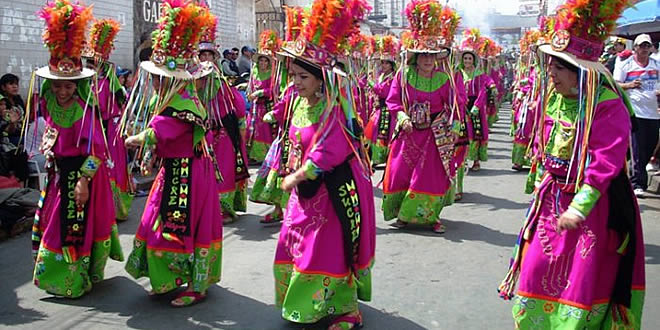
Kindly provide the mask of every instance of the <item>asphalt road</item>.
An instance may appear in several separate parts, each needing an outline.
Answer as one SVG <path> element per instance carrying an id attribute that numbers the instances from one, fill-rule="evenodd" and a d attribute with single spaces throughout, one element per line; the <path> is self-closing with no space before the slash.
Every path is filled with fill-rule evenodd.
<path id="1" fill-rule="evenodd" d="M 379 213 L 376 263 L 374 271 L 373 302 L 361 304 L 367 329 L 512 329 L 511 303 L 499 300 L 496 289 L 507 269 L 508 261 L 529 200 L 523 192 L 525 174 L 510 171 L 511 139 L 508 135 L 508 115 L 504 113 L 491 136 L 489 162 L 483 163 L 481 172 L 468 174 L 465 181 L 466 193 L 462 202 L 442 210 L 448 232 L 443 235 L 434 234 L 427 228 L 413 228 L 405 231 L 389 229 Z M 43 329 L 173 329 L 206 328 L 235 329 L 315 329 L 295 325 L 282 320 L 274 305 L 274 286 L 271 268 L 279 226 L 263 227 L 257 220 L 270 211 L 267 207 L 250 203 L 248 214 L 235 224 L 225 226 L 225 233 L 222 282 L 210 289 L 208 298 L 204 303 L 185 309 L 173 309 L 168 304 L 173 295 L 150 299 L 146 294 L 147 279 L 135 281 L 123 270 L 123 263 L 110 261 L 106 270 L 106 280 L 95 286 L 91 293 L 77 300 L 56 299 L 36 288 L 31 282 L 33 265 L 30 252 L 30 236 L 25 234 L 0 244 L 0 328 Z M 660 329 L 660 314 L 651 312 L 660 306 L 660 295 L 657 290 L 660 285 L 660 196 L 653 196 L 640 202 L 644 224 L 646 247 L 647 296 L 643 323 L 645 329 Z M 144 202 L 143 197 L 134 203 L 129 221 L 119 225 L 124 253 L 128 255 Z M 376 207 L 380 209 L 382 190 L 375 188 Z M 383 171 L 378 171 L 374 183 L 379 181 Z"/>

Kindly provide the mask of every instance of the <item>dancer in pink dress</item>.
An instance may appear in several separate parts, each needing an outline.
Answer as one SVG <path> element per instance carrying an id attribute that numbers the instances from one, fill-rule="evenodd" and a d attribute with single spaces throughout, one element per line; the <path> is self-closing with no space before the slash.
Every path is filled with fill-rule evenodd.
<path id="1" fill-rule="evenodd" d="M 123 221 L 127 220 L 133 197 L 132 178 L 128 169 L 128 158 L 123 138 L 118 133 L 118 123 L 126 98 L 124 91 L 116 75 L 116 66 L 108 60 L 114 48 L 114 40 L 120 29 L 120 23 L 111 19 L 102 19 L 94 22 L 90 31 L 89 42 L 90 46 L 83 54 L 87 66 L 97 71 L 97 77 L 94 81 L 93 89 L 97 96 L 108 150 L 110 167 L 112 189 L 117 221 Z"/>
<path id="2" fill-rule="evenodd" d="M 103 280 L 105 267 L 109 257 L 118 261 L 123 261 L 123 255 L 119 243 L 109 177 L 110 173 L 106 163 L 108 159 L 95 96 L 91 88 L 91 79 L 95 72 L 82 67 L 81 53 L 85 36 L 85 29 L 92 16 L 90 8 L 64 0 L 48 3 L 39 13 L 46 22 L 44 41 L 51 53 L 49 65 L 36 71 L 36 75 L 44 79 L 37 104 L 27 107 L 35 112 L 39 108 L 47 124 L 40 150 L 47 156 L 48 182 L 41 199 L 33 228 L 33 248 L 36 259 L 33 284 L 51 294 L 69 298 L 78 298 L 91 290 L 93 284 Z M 66 13 L 58 9 L 67 6 L 72 9 Z"/>
<path id="3" fill-rule="evenodd" d="M 570 2 L 560 7 L 551 43 L 539 47 L 551 83 L 544 84 L 541 122 L 535 135 L 542 174 L 538 176 L 532 202 L 521 230 L 507 276 L 499 288 L 501 296 L 506 299 L 514 298 L 513 317 L 517 329 L 640 329 L 645 287 L 643 235 L 639 210 L 625 167 L 631 129 L 631 111 L 626 105 L 624 94 L 598 59 L 604 47 L 604 41 L 616 26 L 616 21 L 626 5 L 624 0 L 605 3 L 594 1 Z"/>
<path id="4" fill-rule="evenodd" d="M 198 45 L 202 32 L 216 20 L 207 8 L 188 2 L 166 0 L 154 38 L 155 48 L 150 61 L 141 62 L 137 84 L 126 108 L 135 110 L 121 118 L 124 132 L 135 131 L 140 133 L 126 138 L 126 145 L 141 150 L 138 159 L 150 167 L 149 155 L 162 159 L 144 210 L 125 269 L 134 278 L 148 277 L 151 287 L 150 294 L 164 294 L 184 285 L 188 285 L 170 304 L 175 307 L 191 306 L 205 299 L 208 288 L 220 280 L 221 271 L 223 227 L 216 181 L 219 177 L 211 146 L 207 142 L 212 133 L 207 131 L 207 113 L 198 97 L 191 75 L 182 68 L 198 53 Z M 170 39 L 171 35 L 182 37 Z"/>
<path id="5" fill-rule="evenodd" d="M 392 118 L 397 118 L 397 128 L 392 142 L 383 184 L 383 209 L 385 221 L 397 220 L 392 226 L 402 228 L 411 223 L 430 225 L 435 233 L 444 233 L 445 227 L 440 218 L 440 213 L 444 206 L 453 203 L 451 191 L 452 183 L 454 147 L 457 132 L 460 127 L 460 113 L 464 105 L 463 83 L 459 76 L 446 69 L 453 67 L 448 62 L 454 34 L 460 18 L 450 7 L 444 7 L 434 0 L 412 1 L 405 9 L 413 31 L 402 38 L 404 48 L 409 58 L 407 65 L 403 66 L 394 79 L 386 102 Z"/>
<path id="6" fill-rule="evenodd" d="M 275 256 L 276 304 L 285 319 L 298 323 L 314 323 L 328 316 L 332 317 L 330 329 L 352 329 L 362 326 L 362 316 L 358 308 L 358 300 L 369 301 L 371 297 L 371 270 L 374 262 L 375 242 L 375 211 L 370 169 L 361 141 L 356 109 L 352 108 L 345 93 L 352 89 L 331 66 L 337 53 L 337 46 L 365 15 L 368 5 L 361 0 L 349 0 L 336 7 L 330 1 L 318 0 L 313 3 L 308 22 L 294 48 L 283 47 L 285 51 L 295 57 L 288 73 L 297 91 L 292 107 L 290 128 L 286 137 L 290 145 L 287 167 L 291 173 L 284 178 L 281 188 L 292 193 L 285 212 Z"/>

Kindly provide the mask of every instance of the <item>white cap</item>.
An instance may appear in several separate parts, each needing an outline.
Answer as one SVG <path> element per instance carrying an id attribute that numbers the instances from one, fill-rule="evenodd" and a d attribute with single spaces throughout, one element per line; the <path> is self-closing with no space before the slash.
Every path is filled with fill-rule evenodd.
<path id="1" fill-rule="evenodd" d="M 652 41 L 649 35 L 647 34 L 641 34 L 637 36 L 634 41 L 634 46 L 636 46 L 640 45 L 645 42 L 647 42 L 652 45 Z"/>

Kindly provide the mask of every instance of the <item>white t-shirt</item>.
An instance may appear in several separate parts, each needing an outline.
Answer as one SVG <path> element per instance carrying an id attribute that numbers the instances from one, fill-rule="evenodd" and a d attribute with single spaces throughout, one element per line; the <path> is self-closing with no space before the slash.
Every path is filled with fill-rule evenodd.
<path id="1" fill-rule="evenodd" d="M 613 75 L 617 82 L 628 83 L 638 79 L 642 82 L 641 88 L 628 89 L 627 92 L 631 100 L 635 113 L 638 118 L 649 119 L 660 119 L 660 115 L 658 112 L 658 103 L 656 95 L 656 91 L 659 87 L 659 83 L 660 62 L 650 57 L 647 67 L 641 67 L 634 58 L 636 56 L 632 56 L 625 60 L 617 63 Z"/>

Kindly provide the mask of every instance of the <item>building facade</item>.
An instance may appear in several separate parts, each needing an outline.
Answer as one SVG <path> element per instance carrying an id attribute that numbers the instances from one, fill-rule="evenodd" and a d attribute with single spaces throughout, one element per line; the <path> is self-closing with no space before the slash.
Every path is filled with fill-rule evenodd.
<path id="1" fill-rule="evenodd" d="M 43 45 L 41 37 L 44 25 L 43 21 L 37 16 L 37 11 L 44 5 L 44 0 L 13 0 L 0 3 L 0 74 L 13 73 L 21 78 L 21 93 L 26 94 L 32 71 L 47 64 L 49 54 Z M 93 13 L 96 18 L 113 18 L 120 22 L 122 29 L 119 33 L 115 42 L 115 49 L 109 60 L 124 68 L 135 68 L 140 58 L 140 52 L 149 47 L 149 33 L 153 29 L 158 18 L 161 1 L 157 0 L 88 0 L 84 3 L 93 5 Z M 254 0 L 206 0 L 211 10 L 219 18 L 218 31 L 218 45 L 222 48 L 240 47 L 244 45 L 254 45 L 256 28 Z"/>

